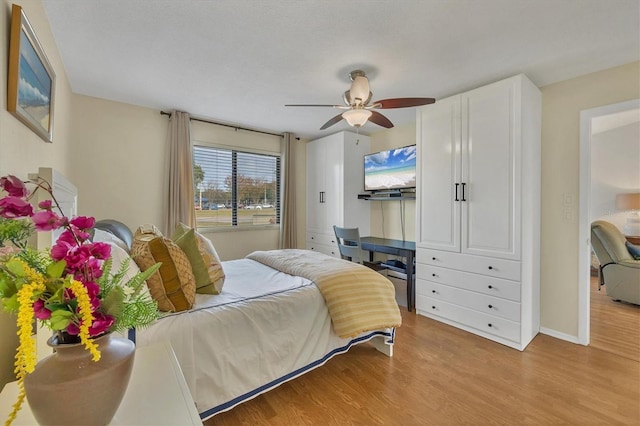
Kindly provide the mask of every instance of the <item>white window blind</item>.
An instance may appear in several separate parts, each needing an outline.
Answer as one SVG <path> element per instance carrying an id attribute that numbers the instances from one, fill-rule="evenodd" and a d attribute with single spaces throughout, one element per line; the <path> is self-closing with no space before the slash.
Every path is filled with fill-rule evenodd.
<path id="1" fill-rule="evenodd" d="M 280 177 L 281 163 L 279 155 L 258 154 L 236 150 L 195 145 L 193 154 L 196 215 L 199 227 L 223 227 L 267 225 L 280 224 Z"/>

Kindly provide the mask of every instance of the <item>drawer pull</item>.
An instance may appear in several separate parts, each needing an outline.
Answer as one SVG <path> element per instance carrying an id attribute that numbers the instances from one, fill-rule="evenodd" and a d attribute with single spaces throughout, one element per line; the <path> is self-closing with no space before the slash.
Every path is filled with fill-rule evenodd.
<path id="1" fill-rule="evenodd" d="M 432 309 L 436 309 L 436 306 L 432 306 Z"/>
<path id="2" fill-rule="evenodd" d="M 316 238 L 312 236 L 311 239 L 312 240 L 314 240 Z"/>
<path id="3" fill-rule="evenodd" d="M 488 288 L 491 289 L 494 287 L 492 285 L 488 285 Z"/>
<path id="4" fill-rule="evenodd" d="M 432 260 L 435 261 L 438 259 L 436 257 L 432 257 Z"/>
<path id="5" fill-rule="evenodd" d="M 432 290 L 432 293 L 435 294 L 437 293 L 436 290 Z"/>
<path id="6" fill-rule="evenodd" d="M 436 277 L 438 276 L 434 273 L 432 273 L 433 278 L 434 277 Z"/>
<path id="7" fill-rule="evenodd" d="M 488 307 L 490 309 L 494 308 L 493 307 L 493 305 L 489 304 Z"/>
<path id="8" fill-rule="evenodd" d="M 492 325 L 491 322 L 490 324 L 489 322 L 488 327 L 490 327 L 491 329 Z"/>
<path id="9" fill-rule="evenodd" d="M 493 270 L 493 267 L 491 266 L 488 267 L 489 270 Z"/>

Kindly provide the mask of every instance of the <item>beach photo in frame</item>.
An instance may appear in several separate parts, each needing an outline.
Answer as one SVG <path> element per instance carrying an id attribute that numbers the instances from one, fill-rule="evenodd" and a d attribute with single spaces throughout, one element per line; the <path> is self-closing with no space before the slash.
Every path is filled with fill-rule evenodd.
<path id="1" fill-rule="evenodd" d="M 55 86 L 55 74 L 28 20 L 21 7 L 14 4 L 12 9 L 9 54 L 7 108 L 11 113 L 47 142 L 53 142 L 53 121 Z"/>

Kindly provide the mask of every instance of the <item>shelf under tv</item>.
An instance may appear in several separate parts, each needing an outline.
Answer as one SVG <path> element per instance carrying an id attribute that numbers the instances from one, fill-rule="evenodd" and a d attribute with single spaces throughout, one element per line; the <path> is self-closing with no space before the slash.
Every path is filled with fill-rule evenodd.
<path id="1" fill-rule="evenodd" d="M 389 191 L 379 191 L 368 193 L 358 194 L 358 199 L 373 201 L 385 201 L 408 200 L 415 200 L 415 190 L 391 190 Z"/>

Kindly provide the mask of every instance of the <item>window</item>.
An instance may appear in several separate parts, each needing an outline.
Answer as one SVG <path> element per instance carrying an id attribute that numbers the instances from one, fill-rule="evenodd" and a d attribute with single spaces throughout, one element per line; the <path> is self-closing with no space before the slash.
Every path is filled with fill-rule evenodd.
<path id="1" fill-rule="evenodd" d="M 202 146 L 194 146 L 194 178 L 196 215 L 198 227 L 220 228 L 225 227 L 247 227 L 259 225 L 274 225 L 280 223 L 280 181 L 281 159 L 279 155 L 259 154 L 235 150 Z"/>

